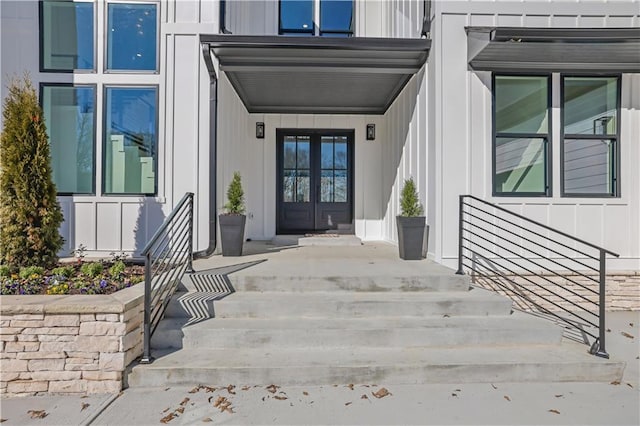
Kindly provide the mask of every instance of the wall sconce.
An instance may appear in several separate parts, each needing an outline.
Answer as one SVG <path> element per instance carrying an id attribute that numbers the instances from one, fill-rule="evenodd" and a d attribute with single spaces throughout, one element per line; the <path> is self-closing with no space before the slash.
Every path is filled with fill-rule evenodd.
<path id="1" fill-rule="evenodd" d="M 256 122 L 256 138 L 260 139 L 264 139 L 265 135 L 265 127 L 264 122 Z"/>
<path id="2" fill-rule="evenodd" d="M 366 140 L 375 140 L 375 124 L 367 124 L 366 129 Z"/>

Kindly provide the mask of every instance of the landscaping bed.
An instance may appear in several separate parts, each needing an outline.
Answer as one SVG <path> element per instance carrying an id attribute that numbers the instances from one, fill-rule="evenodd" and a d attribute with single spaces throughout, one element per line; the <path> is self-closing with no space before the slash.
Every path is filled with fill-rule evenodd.
<path id="1" fill-rule="evenodd" d="M 104 294 L 110 294 L 122 289 L 127 288 L 144 281 L 144 266 L 134 264 L 118 256 L 110 260 L 86 261 L 80 259 L 71 263 L 60 263 L 55 268 L 47 269 L 35 266 L 16 268 L 0 265 L 0 295 L 52 295 L 75 294 L 79 295 Z"/>

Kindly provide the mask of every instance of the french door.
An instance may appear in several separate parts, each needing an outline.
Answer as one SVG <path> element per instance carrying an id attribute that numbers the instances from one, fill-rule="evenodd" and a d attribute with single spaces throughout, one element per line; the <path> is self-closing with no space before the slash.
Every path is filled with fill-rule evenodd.
<path id="1" fill-rule="evenodd" d="M 353 217 L 353 130 L 290 130 L 278 129 L 277 134 L 277 233 L 294 233 L 319 232 L 352 226 Z"/>

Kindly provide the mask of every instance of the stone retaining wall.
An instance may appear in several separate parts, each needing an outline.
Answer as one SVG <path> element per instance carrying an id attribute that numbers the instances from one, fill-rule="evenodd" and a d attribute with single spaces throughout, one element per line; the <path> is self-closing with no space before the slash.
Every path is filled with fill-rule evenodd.
<path id="1" fill-rule="evenodd" d="M 513 294 L 513 284 L 508 280 L 512 280 L 528 289 L 527 294 L 532 295 L 534 301 L 552 311 L 560 311 L 558 307 L 538 296 L 542 296 L 558 305 L 571 311 L 577 311 L 576 307 L 569 302 L 572 302 L 585 309 L 594 310 L 595 305 L 584 300 L 576 294 L 596 302 L 598 301 L 598 286 L 598 275 L 592 275 L 588 277 L 571 273 L 559 277 L 554 275 L 546 274 L 542 277 L 533 275 L 524 275 L 520 277 L 510 276 L 500 278 L 496 276 L 484 277 L 476 277 L 472 279 L 475 285 L 494 290 L 502 294 L 508 295 Z M 605 309 L 609 311 L 632 310 L 640 310 L 640 271 L 622 271 L 606 275 Z M 514 305 L 523 310 L 530 310 L 526 303 L 514 302 Z M 536 284 L 553 290 L 557 295 L 538 287 Z M 497 284 L 502 282 L 503 288 Z"/>
<path id="2" fill-rule="evenodd" d="M 143 284 L 138 285 L 109 295 L 13 296 L 0 296 L 0 362 L 0 393 L 4 396 L 18 396 L 51 393 L 73 394 L 116 393 L 122 389 L 124 369 L 143 352 Z"/>

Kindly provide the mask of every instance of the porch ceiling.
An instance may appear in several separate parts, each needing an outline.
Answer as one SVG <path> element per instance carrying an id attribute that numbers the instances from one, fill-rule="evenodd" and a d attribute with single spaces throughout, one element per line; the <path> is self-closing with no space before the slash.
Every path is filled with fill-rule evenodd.
<path id="1" fill-rule="evenodd" d="M 348 38 L 326 38 L 269 36 L 202 35 L 201 41 L 219 61 L 220 69 L 224 71 L 250 113 L 318 113 L 383 114 L 388 108 L 412 76 L 421 69 L 427 58 L 430 46 L 430 39 Z"/>
<path id="2" fill-rule="evenodd" d="M 640 72 L 640 28 L 522 28 L 500 27 L 468 27 L 469 64 L 472 70 L 481 71 L 512 72 L 528 71 L 561 72 L 624 72 L 635 73 Z"/>

